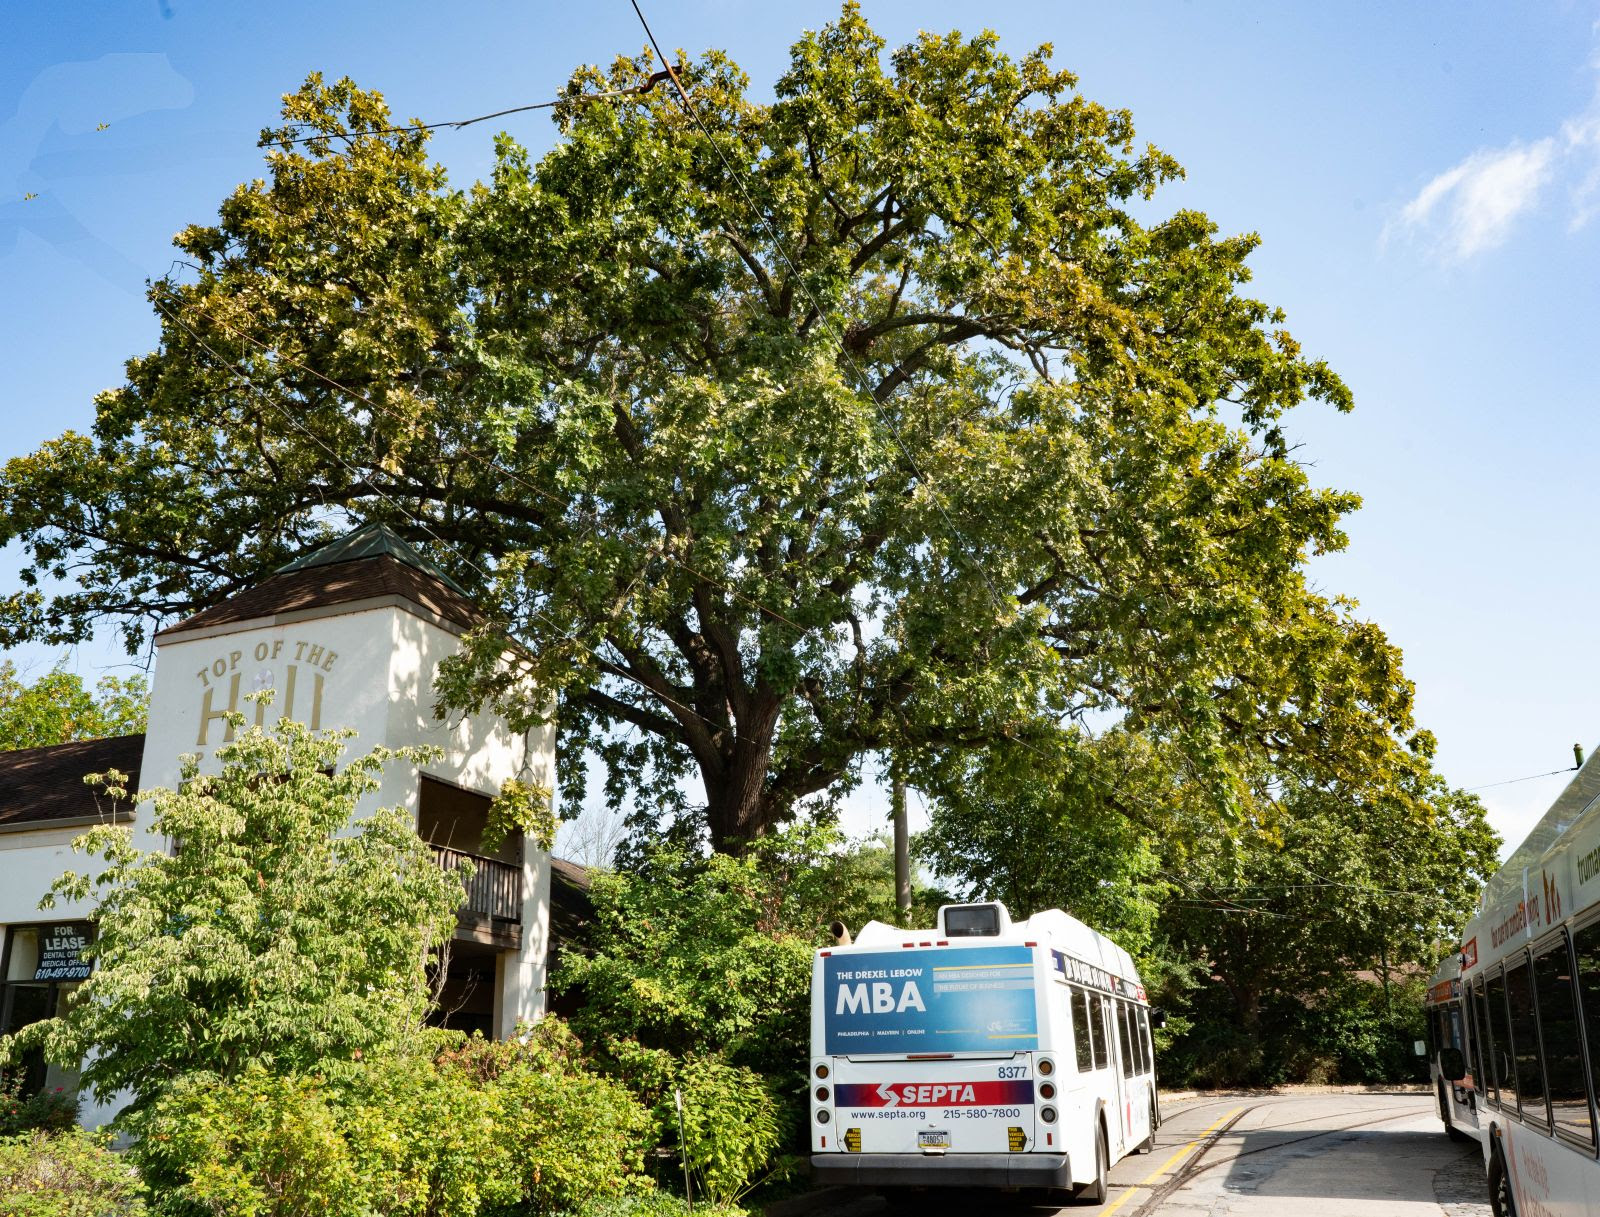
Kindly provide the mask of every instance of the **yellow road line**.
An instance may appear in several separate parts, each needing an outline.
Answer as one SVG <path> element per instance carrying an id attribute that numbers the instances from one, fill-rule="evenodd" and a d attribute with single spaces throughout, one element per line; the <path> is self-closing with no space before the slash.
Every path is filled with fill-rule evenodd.
<path id="1" fill-rule="evenodd" d="M 1239 1113 L 1243 1109 L 1237 1108 L 1226 1113 L 1210 1125 L 1192 1140 L 1181 1147 L 1162 1165 L 1140 1182 L 1139 1187 L 1148 1184 L 1167 1171 L 1188 1154 L 1207 1136 L 1222 1124 Z"/>
<path id="2" fill-rule="evenodd" d="M 1108 1217 L 1138 1193 L 1138 1188 L 1135 1186 L 1127 1190 L 1114 1202 L 1101 1210 L 1101 1217 Z"/>
<path id="3" fill-rule="evenodd" d="M 1211 1124 L 1192 1140 L 1181 1147 L 1164 1163 L 1144 1179 L 1131 1186 L 1113 1203 L 1101 1210 L 1101 1217 L 1109 1217 L 1135 1196 L 1138 1190 L 1147 1186 L 1167 1171 L 1192 1151 L 1214 1130 L 1238 1113 L 1241 1109 L 1237 1108 L 1228 1112 Z"/>

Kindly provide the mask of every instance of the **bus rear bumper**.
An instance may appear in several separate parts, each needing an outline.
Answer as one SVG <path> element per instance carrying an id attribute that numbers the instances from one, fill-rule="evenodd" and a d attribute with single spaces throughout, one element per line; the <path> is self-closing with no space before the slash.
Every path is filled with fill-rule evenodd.
<path id="1" fill-rule="evenodd" d="M 813 1180 L 820 1185 L 866 1186 L 922 1186 L 1028 1188 L 1068 1188 L 1073 1186 L 1067 1154 L 1018 1153 L 1014 1154 L 964 1154 L 932 1155 L 828 1153 L 811 1155 Z"/>

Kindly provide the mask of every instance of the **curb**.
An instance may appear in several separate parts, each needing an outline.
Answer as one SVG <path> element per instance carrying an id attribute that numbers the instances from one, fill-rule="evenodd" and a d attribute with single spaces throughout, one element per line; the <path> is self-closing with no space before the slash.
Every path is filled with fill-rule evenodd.
<path id="1" fill-rule="evenodd" d="M 1188 1089 L 1178 1090 L 1158 1090 L 1161 1102 L 1185 1102 L 1235 1096 L 1251 1097 L 1327 1094 L 1427 1094 L 1432 1092 L 1428 1083 L 1399 1082 L 1335 1085 L 1331 1084 L 1292 1084 L 1264 1087 L 1238 1087 L 1213 1090 Z"/>

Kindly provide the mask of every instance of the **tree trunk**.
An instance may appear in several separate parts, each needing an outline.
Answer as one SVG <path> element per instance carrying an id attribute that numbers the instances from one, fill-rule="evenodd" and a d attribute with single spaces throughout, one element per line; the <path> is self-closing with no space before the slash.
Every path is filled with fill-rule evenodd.
<path id="1" fill-rule="evenodd" d="M 702 763 L 701 770 L 707 798 L 706 815 L 713 849 L 738 857 L 750 843 L 765 835 L 775 824 L 784 809 L 772 805 L 766 795 L 766 782 L 777 718 L 776 701 L 755 709 L 739 720 L 737 734 L 731 749 L 714 768 Z"/>

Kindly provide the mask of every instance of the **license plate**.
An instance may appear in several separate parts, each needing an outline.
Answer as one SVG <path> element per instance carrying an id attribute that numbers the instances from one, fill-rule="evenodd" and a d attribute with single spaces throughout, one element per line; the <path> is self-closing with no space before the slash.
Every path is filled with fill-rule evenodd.
<path id="1" fill-rule="evenodd" d="M 926 1152 L 942 1152 L 950 1148 L 950 1135 L 948 1131 L 919 1131 L 918 1136 L 918 1144 L 920 1149 Z"/>

